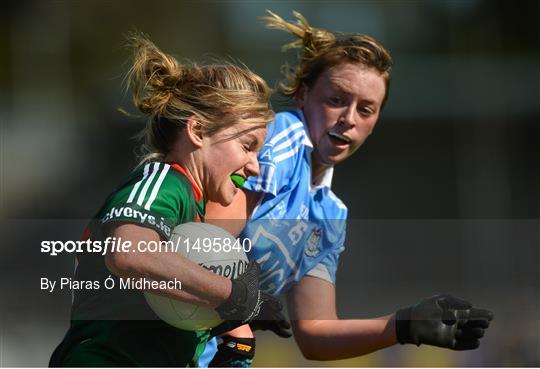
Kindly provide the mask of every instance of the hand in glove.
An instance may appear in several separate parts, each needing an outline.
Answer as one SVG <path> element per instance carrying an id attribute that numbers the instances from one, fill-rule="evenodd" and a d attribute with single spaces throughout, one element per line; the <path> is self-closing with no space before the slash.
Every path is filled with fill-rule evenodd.
<path id="1" fill-rule="evenodd" d="M 229 298 L 215 309 L 225 322 L 214 328 L 211 333 L 214 336 L 222 334 L 242 325 L 257 320 L 256 329 L 269 329 L 284 337 L 288 337 L 285 332 L 290 326 L 281 311 L 283 306 L 280 301 L 274 297 L 264 292 L 260 291 L 259 282 L 259 278 L 260 266 L 255 262 L 250 262 L 245 272 L 240 276 L 232 281 L 232 289 Z"/>
<path id="2" fill-rule="evenodd" d="M 493 313 L 487 310 L 474 308 L 470 302 L 447 295 L 437 295 L 426 299 L 413 306 L 399 310 L 396 314 L 396 333 L 398 340 L 401 344 L 410 343 L 418 345 L 425 344 L 457 350 L 468 350 L 477 348 L 480 344 L 479 339 L 483 336 L 493 317 Z"/>

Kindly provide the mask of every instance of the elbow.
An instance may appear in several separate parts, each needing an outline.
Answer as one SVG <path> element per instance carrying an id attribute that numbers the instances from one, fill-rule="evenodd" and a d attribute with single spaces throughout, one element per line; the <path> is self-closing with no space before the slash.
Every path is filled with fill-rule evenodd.
<path id="1" fill-rule="evenodd" d="M 304 358 L 308 360 L 317 361 L 326 361 L 331 359 L 325 357 L 324 354 L 324 350 L 317 349 L 317 345 L 306 342 L 301 343 L 298 341 L 298 346 Z"/>
<path id="2" fill-rule="evenodd" d="M 114 252 L 105 254 L 105 263 L 110 272 L 120 277 L 126 277 L 132 275 L 136 268 L 136 261 L 134 255 L 127 252 Z"/>
<path id="3" fill-rule="evenodd" d="M 320 354 L 317 354 L 316 350 L 312 349 L 313 348 L 299 346 L 302 354 L 305 359 L 315 361 L 322 361 L 324 360 Z"/>
<path id="4" fill-rule="evenodd" d="M 323 361 L 332 360 L 332 358 L 327 357 L 326 354 L 327 353 L 325 349 L 324 344 L 321 340 L 315 333 L 308 330 L 299 329 L 294 331 L 294 335 L 297 345 L 305 359 L 309 360 L 318 361 Z"/>

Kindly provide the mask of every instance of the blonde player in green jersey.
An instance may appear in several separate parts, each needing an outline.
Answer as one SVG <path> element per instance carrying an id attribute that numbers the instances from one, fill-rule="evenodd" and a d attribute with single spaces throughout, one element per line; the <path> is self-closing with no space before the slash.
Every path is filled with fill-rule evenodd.
<path id="1" fill-rule="evenodd" d="M 257 153 L 263 144 L 267 125 L 275 116 L 269 105 L 270 91 L 263 79 L 245 68 L 229 64 L 213 65 L 180 64 L 177 60 L 161 51 L 145 36 L 134 34 L 129 38 L 135 54 L 128 78 L 135 105 L 147 118 L 141 163 L 107 199 L 85 232 L 85 237 L 94 240 L 104 240 L 108 237 L 130 241 L 133 246 L 129 251 L 116 250 L 105 255 L 85 253 L 79 255 L 75 279 L 103 281 L 111 277 L 116 288 L 75 291 L 70 327 L 64 339 L 51 356 L 50 366 L 154 366 L 184 366 L 195 365 L 209 335 L 208 331 L 189 332 L 176 329 L 159 320 L 149 308 L 140 290 L 120 290 L 119 278 L 149 279 L 155 281 L 182 281 L 182 288 L 160 290 L 161 294 L 186 302 L 215 309 L 224 320 L 246 322 L 256 318 L 271 322 L 282 319 L 280 302 L 260 291 L 258 283 L 258 264 L 251 263 L 244 274 L 233 281 L 215 274 L 176 253 L 149 253 L 137 248 L 137 244 L 168 240 L 174 227 L 181 223 L 204 219 L 205 202 L 209 200 L 228 206 L 238 190 L 230 176 L 248 177 L 258 175 Z"/>

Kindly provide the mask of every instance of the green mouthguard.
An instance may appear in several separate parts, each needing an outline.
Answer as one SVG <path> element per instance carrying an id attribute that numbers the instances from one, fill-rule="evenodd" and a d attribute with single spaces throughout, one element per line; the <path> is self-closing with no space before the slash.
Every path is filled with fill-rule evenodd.
<path id="1" fill-rule="evenodd" d="M 246 180 L 247 179 L 242 176 L 237 174 L 233 174 L 229 177 L 231 177 L 231 179 L 237 188 L 242 188 Z"/>

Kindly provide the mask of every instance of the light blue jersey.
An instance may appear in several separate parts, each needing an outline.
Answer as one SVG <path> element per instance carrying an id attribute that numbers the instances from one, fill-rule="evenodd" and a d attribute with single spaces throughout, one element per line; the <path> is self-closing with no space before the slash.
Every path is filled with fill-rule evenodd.
<path id="1" fill-rule="evenodd" d="M 324 279 L 334 284 L 339 256 L 343 250 L 346 228 L 347 208 L 330 188 L 334 168 L 330 168 L 312 182 L 311 171 L 311 155 L 313 148 L 301 111 L 278 113 L 274 121 L 268 126 L 265 144 L 259 154 L 260 176 L 250 177 L 244 186 L 245 189 L 261 193 L 263 197 L 261 203 L 255 210 L 250 220 L 239 237 L 251 239 L 252 249 L 248 254 L 248 259 L 257 261 L 261 267 L 260 281 L 262 289 L 276 296 L 285 292 L 306 275 Z M 200 366 L 207 366 L 216 351 L 215 339 L 210 341 L 199 362 Z"/>
<path id="2" fill-rule="evenodd" d="M 340 199 L 330 190 L 333 168 L 329 168 L 318 178 L 312 181 L 311 170 L 311 155 L 313 148 L 301 111 L 278 113 L 275 120 L 268 128 L 266 142 L 259 154 L 260 176 L 249 178 L 244 187 L 248 190 L 263 193 L 263 198 L 240 237 L 250 239 L 253 247 L 247 258 L 257 261 L 261 267 L 261 288 L 272 295 L 279 295 L 288 290 L 305 275 L 317 277 L 334 283 L 339 255 L 343 250 L 346 227 L 347 209 Z"/>

